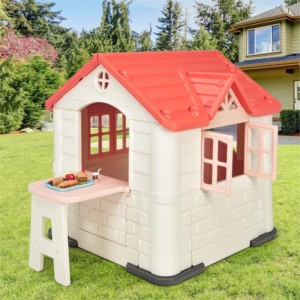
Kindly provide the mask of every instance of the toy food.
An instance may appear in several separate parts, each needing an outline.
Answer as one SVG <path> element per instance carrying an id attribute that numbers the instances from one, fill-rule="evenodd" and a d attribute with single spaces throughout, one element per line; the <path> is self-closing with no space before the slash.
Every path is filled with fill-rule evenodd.
<path id="1" fill-rule="evenodd" d="M 67 180 L 69 181 L 64 181 L 59 184 L 58 183 L 58 188 L 65 188 L 73 186 L 78 184 L 78 181 L 76 180 Z"/>
<path id="2" fill-rule="evenodd" d="M 65 178 L 67 181 L 71 180 L 75 180 L 75 175 L 71 173 L 67 173 L 69 174 L 65 174 Z"/>
<path id="3" fill-rule="evenodd" d="M 55 178 L 51 180 L 48 182 L 50 185 L 56 186 L 63 182 L 65 180 L 62 178 Z"/>
<path id="4" fill-rule="evenodd" d="M 84 172 L 84 170 L 81 171 L 76 174 L 76 179 L 79 183 L 79 184 L 87 182 L 88 178 L 87 174 Z"/>

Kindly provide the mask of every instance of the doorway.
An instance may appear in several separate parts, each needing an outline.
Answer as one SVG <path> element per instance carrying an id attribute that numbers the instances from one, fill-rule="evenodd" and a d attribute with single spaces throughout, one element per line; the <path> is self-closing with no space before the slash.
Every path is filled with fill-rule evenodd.
<path id="1" fill-rule="evenodd" d="M 300 110 L 300 81 L 295 81 L 294 84 L 294 109 L 296 110 Z"/>
<path id="2" fill-rule="evenodd" d="M 102 103 L 94 103 L 83 109 L 81 113 L 82 129 L 82 165 L 84 169 L 93 172 L 101 168 L 101 174 L 117 179 L 125 181 L 128 181 L 129 148 L 129 121 L 123 113 L 114 107 L 110 105 Z"/>

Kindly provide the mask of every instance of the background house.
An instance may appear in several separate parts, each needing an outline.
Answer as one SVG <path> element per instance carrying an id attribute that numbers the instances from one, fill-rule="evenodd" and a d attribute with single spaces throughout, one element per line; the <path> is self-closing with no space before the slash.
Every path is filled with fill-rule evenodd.
<path id="1" fill-rule="evenodd" d="M 300 109 L 300 31 L 300 3 L 286 7 L 280 6 L 258 15 L 235 24 L 231 27 L 230 32 L 235 33 L 239 35 L 239 56 L 237 66 L 280 101 L 283 109 Z"/>

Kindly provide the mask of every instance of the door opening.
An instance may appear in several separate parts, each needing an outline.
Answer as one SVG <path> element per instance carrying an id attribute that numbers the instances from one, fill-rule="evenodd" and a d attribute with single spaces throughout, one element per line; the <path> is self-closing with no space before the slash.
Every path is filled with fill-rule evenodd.
<path id="1" fill-rule="evenodd" d="M 93 172 L 101 168 L 101 174 L 117 179 L 128 181 L 129 137 L 129 121 L 123 113 L 116 108 L 110 105 L 102 103 L 95 103 L 90 105 L 82 110 L 82 166 L 87 170 Z"/>
<path id="2" fill-rule="evenodd" d="M 294 84 L 294 109 L 296 110 L 300 110 L 300 81 L 295 81 Z"/>

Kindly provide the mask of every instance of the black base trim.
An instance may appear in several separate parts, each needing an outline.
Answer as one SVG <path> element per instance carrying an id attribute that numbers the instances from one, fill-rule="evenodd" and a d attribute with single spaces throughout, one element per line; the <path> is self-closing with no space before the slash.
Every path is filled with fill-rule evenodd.
<path id="1" fill-rule="evenodd" d="M 167 277 L 158 276 L 154 275 L 148 271 L 142 269 L 129 263 L 127 263 L 126 268 L 127 271 L 150 282 L 151 283 L 164 286 L 169 286 L 173 285 L 178 284 L 205 271 L 205 265 L 202 263 L 196 266 L 190 267 L 192 268 L 187 269 L 176 275 Z"/>
<path id="2" fill-rule="evenodd" d="M 272 228 L 274 229 L 270 232 L 268 232 L 250 241 L 250 245 L 254 247 L 258 246 L 273 239 L 277 237 L 277 232 L 276 228 Z"/>
<path id="3" fill-rule="evenodd" d="M 78 247 L 78 243 L 77 240 L 73 239 L 69 237 L 68 238 L 68 245 L 71 247 Z M 48 238 L 51 239 L 52 239 L 52 228 L 49 228 L 48 233 Z"/>

